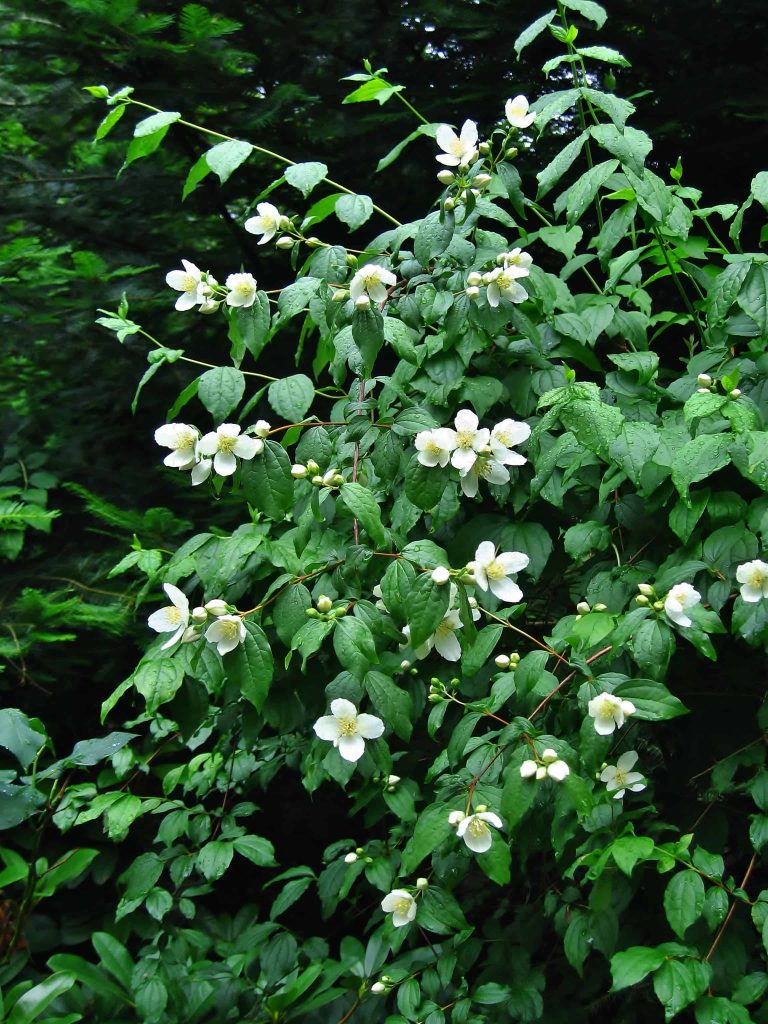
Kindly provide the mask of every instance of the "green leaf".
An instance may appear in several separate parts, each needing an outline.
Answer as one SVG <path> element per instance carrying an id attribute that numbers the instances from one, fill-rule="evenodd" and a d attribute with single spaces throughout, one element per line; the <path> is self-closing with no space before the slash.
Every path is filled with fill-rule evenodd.
<path id="1" fill-rule="evenodd" d="M 18 709 L 10 708 L 0 709 L 0 746 L 10 751 L 17 759 L 25 770 L 31 764 L 38 752 L 46 744 L 46 736 L 34 727 L 27 716 Z"/>
<path id="2" fill-rule="evenodd" d="M 612 991 L 618 991 L 636 984 L 643 980 L 648 974 L 658 969 L 666 961 L 666 955 L 663 950 L 648 947 L 636 946 L 615 954 L 611 959 Z"/>
<path id="3" fill-rule="evenodd" d="M 123 944 L 111 934 L 103 932 L 95 932 L 91 938 L 94 948 L 106 970 L 128 991 L 130 991 L 133 971 L 133 959 Z"/>
<path id="4" fill-rule="evenodd" d="M 362 226 L 371 216 L 373 212 L 373 203 L 370 197 L 366 195 L 342 195 L 335 204 L 335 212 L 337 217 L 353 231 Z"/>
<path id="5" fill-rule="evenodd" d="M 76 979 L 73 974 L 67 972 L 53 974 L 24 993 L 15 1004 L 6 1019 L 7 1024 L 30 1024 L 38 1018 L 52 1002 L 68 991 L 74 984 Z"/>
<path id="6" fill-rule="evenodd" d="M 268 400 L 273 409 L 287 421 L 301 421 L 305 416 L 311 405 L 314 398 L 314 385 L 311 379 L 303 374 L 296 374 L 273 382 L 268 388 Z"/>
<path id="7" fill-rule="evenodd" d="M 423 267 L 427 266 L 433 258 L 446 250 L 453 236 L 455 225 L 455 219 L 451 212 L 444 213 L 442 221 L 440 212 L 433 212 L 421 221 L 414 242 L 414 253 L 416 258 Z"/>
<path id="8" fill-rule="evenodd" d="M 401 858 L 400 871 L 402 875 L 411 874 L 422 861 L 428 856 L 446 839 L 454 833 L 454 828 L 449 824 L 448 819 L 451 807 L 444 804 L 433 804 L 420 813 L 413 832 L 404 849 Z"/>
<path id="9" fill-rule="evenodd" d="M 511 877 L 511 853 L 509 845 L 503 837 L 494 831 L 491 848 L 486 852 L 477 856 L 478 865 L 486 876 L 497 885 L 508 885 Z"/>
<path id="10" fill-rule="evenodd" d="M 333 636 L 333 646 L 340 663 L 352 675 L 361 682 L 371 665 L 379 661 L 373 636 L 368 626 L 359 618 L 352 616 L 346 616 L 337 620 Z"/>
<path id="11" fill-rule="evenodd" d="M 737 297 L 737 303 L 758 326 L 762 335 L 768 335 L 768 267 L 761 263 L 754 263 Z"/>
<path id="12" fill-rule="evenodd" d="M 594 521 L 586 521 L 569 528 L 564 535 L 563 542 L 565 550 L 575 562 L 584 561 L 597 552 L 605 550 L 609 547 L 611 540 L 611 531 L 609 527 Z"/>
<path id="13" fill-rule="evenodd" d="M 222 185 L 226 182 L 234 171 L 247 159 L 254 149 L 249 143 L 236 140 L 227 140 L 214 146 L 204 154 L 207 165 L 219 178 Z"/>
<path id="14" fill-rule="evenodd" d="M 579 48 L 575 50 L 581 57 L 585 57 L 605 63 L 626 67 L 631 67 L 630 62 L 618 51 L 612 48 L 598 45 Z"/>
<path id="15" fill-rule="evenodd" d="M 198 395 L 202 403 L 210 413 L 217 424 L 225 421 L 226 417 L 238 406 L 245 392 L 245 378 L 241 371 L 232 367 L 222 366 L 207 371 L 198 378 Z"/>
<path id="16" fill-rule="evenodd" d="M 475 675 L 486 663 L 492 654 L 505 628 L 500 624 L 492 624 L 479 631 L 475 640 L 472 645 L 463 651 L 461 661 L 462 673 L 468 677 Z"/>
<path id="17" fill-rule="evenodd" d="M 520 764 L 529 757 L 528 748 L 522 749 L 522 745 L 511 757 L 509 765 L 505 768 L 504 783 L 500 803 L 500 812 L 505 828 L 510 835 L 525 815 L 536 797 L 537 780 L 530 778 L 522 778 L 520 774 Z"/>
<path id="18" fill-rule="evenodd" d="M 124 114 L 126 109 L 127 104 L 120 104 L 112 109 L 101 122 L 97 128 L 94 137 L 94 142 L 98 141 L 105 137 L 119 121 Z"/>
<path id="19" fill-rule="evenodd" d="M 433 635 L 448 611 L 450 592 L 449 585 L 437 585 L 428 571 L 416 577 L 411 588 L 407 612 L 407 619 L 410 630 L 410 645 L 415 648 L 420 646 Z"/>
<path id="20" fill-rule="evenodd" d="M 138 667 L 133 677 L 133 684 L 140 694 L 144 697 L 148 714 L 154 714 L 161 705 L 171 700 L 177 693 L 183 681 L 184 673 L 180 663 L 172 658 L 165 657 L 142 662 Z"/>
<path id="21" fill-rule="evenodd" d="M 306 199 L 313 190 L 328 175 L 328 169 L 326 165 L 320 162 L 307 162 L 289 166 L 284 173 L 286 181 L 292 186 L 300 191 Z"/>
<path id="22" fill-rule="evenodd" d="M 437 505 L 446 489 L 450 484 L 450 474 L 448 468 L 434 467 L 426 467 L 419 463 L 417 456 L 413 454 L 406 468 L 405 477 L 405 493 L 409 500 L 420 509 L 429 510 Z"/>
<path id="23" fill-rule="evenodd" d="M 607 14 L 604 8 L 599 4 L 590 0 L 562 0 L 563 6 L 568 9 L 575 11 L 594 23 L 597 29 L 602 28 L 607 18 Z"/>
<path id="24" fill-rule="evenodd" d="M 559 416 L 564 426 L 571 431 L 580 443 L 594 453 L 606 457 L 611 443 L 619 434 L 624 423 L 624 418 L 618 409 L 601 402 L 577 399 L 569 402 L 558 409 Z"/>
<path id="25" fill-rule="evenodd" d="M 688 710 L 682 702 L 676 697 L 661 683 L 655 680 L 647 679 L 631 679 L 616 686 L 614 690 L 615 695 L 632 702 L 636 708 L 635 717 L 642 720 L 655 721 L 663 721 L 686 714 Z"/>
<path id="26" fill-rule="evenodd" d="M 399 85 L 393 85 L 379 78 L 373 77 L 345 96 L 341 103 L 345 104 L 365 102 L 376 100 L 381 106 L 392 96 L 402 91 L 404 87 Z"/>
<path id="27" fill-rule="evenodd" d="M 651 138 L 643 131 L 626 126 L 621 132 L 614 124 L 602 124 L 590 127 L 590 133 L 600 145 L 620 160 L 623 166 L 627 166 L 638 175 L 642 173 L 645 161 L 653 146 Z M 598 46 L 590 49 L 604 49 Z"/>
<path id="28" fill-rule="evenodd" d="M 446 934 L 467 929 L 469 925 L 458 902 L 450 893 L 435 886 L 431 886 L 423 893 L 417 913 L 418 922 L 425 929 L 441 934 Z"/>
<path id="29" fill-rule="evenodd" d="M 710 964 L 694 959 L 681 960 L 667 959 L 655 973 L 653 979 L 654 990 L 664 1008 L 665 1020 L 669 1021 L 706 991 L 712 972 Z"/>
<path id="30" fill-rule="evenodd" d="M 138 122 L 134 129 L 133 134 L 135 138 L 140 138 L 152 135 L 169 126 L 180 119 L 182 115 L 178 112 L 158 112 Z"/>
<path id="31" fill-rule="evenodd" d="M 270 328 L 271 314 L 268 296 L 262 291 L 258 291 L 253 304 L 248 308 L 236 307 L 233 312 L 233 319 L 246 348 L 256 360 L 259 357 L 270 337 Z"/>
<path id="32" fill-rule="evenodd" d="M 233 651 L 223 657 L 228 677 L 236 684 L 242 694 L 259 712 L 262 708 L 268 694 L 274 671 L 273 657 L 269 643 L 263 630 L 255 622 L 245 619 L 246 638 Z"/>
<path id="33" fill-rule="evenodd" d="M 554 204 L 554 211 L 559 214 L 565 210 L 567 223 L 570 227 L 581 218 L 595 198 L 600 188 L 615 171 L 619 165 L 618 160 L 607 160 L 589 169 L 568 189 L 558 197 Z"/>
<path id="34" fill-rule="evenodd" d="M 291 475 L 291 464 L 287 454 L 282 446 L 274 441 L 266 440 L 262 454 L 242 464 L 241 483 L 247 502 L 274 520 L 282 521 L 287 513 L 293 506 L 294 481 Z"/>
<path id="35" fill-rule="evenodd" d="M 214 881 L 222 877 L 231 863 L 234 853 L 234 848 L 232 843 L 228 841 L 215 840 L 205 844 L 198 853 L 195 862 L 198 869 L 208 881 Z"/>
<path id="36" fill-rule="evenodd" d="M 435 123 L 421 124 L 403 140 L 397 144 L 383 157 L 379 161 L 376 168 L 376 173 L 380 172 L 397 160 L 406 147 L 413 141 L 422 136 L 434 138 L 439 124 Z"/>
<path id="37" fill-rule="evenodd" d="M 533 42 L 551 23 L 556 15 L 556 11 L 552 10 L 537 19 L 522 32 L 516 39 L 513 45 L 518 61 L 523 50 Z"/>
<path id="38" fill-rule="evenodd" d="M 707 479 L 718 470 L 727 465 L 730 460 L 729 450 L 731 442 L 730 436 L 721 434 L 707 434 L 698 436 L 682 446 L 674 456 L 672 462 L 672 480 L 686 506 L 691 507 L 689 488 L 692 483 Z"/>
<path id="39" fill-rule="evenodd" d="M 142 136 L 133 139 L 127 149 L 125 159 L 119 173 L 120 173 L 137 160 L 146 157 L 155 151 L 161 144 L 168 130 L 168 125 L 150 135 Z"/>
<path id="40" fill-rule="evenodd" d="M 541 198 L 548 193 L 572 165 L 580 153 L 588 137 L 588 132 L 584 131 L 562 149 L 558 153 L 536 176 L 539 183 L 537 198 Z"/>
<path id="41" fill-rule="evenodd" d="M 761 171 L 751 180 L 750 191 L 751 195 L 768 211 L 768 171 Z"/>
<path id="42" fill-rule="evenodd" d="M 233 845 L 235 851 L 257 866 L 264 867 L 270 867 L 275 866 L 274 846 L 270 841 L 261 837 L 250 835 L 234 838 Z"/>
<path id="43" fill-rule="evenodd" d="M 307 308 L 310 300 L 317 291 L 322 283 L 320 279 L 311 277 L 302 277 L 282 290 L 278 299 L 278 312 L 283 320 L 288 320 Z"/>
<path id="44" fill-rule="evenodd" d="M 412 731 L 413 702 L 410 694 L 406 691 L 401 689 L 392 679 L 378 671 L 367 671 L 363 681 L 366 690 L 377 710 L 386 724 L 392 727 L 396 734 L 405 741 L 409 741 Z"/>
<path id="45" fill-rule="evenodd" d="M 591 88 L 581 87 L 580 92 L 584 99 L 607 114 L 618 128 L 623 129 L 627 119 L 636 110 L 633 104 L 612 94 Z"/>
<path id="46" fill-rule="evenodd" d="M 384 546 L 387 542 L 387 534 L 382 524 L 381 513 L 378 503 L 372 493 L 365 487 L 357 483 L 344 483 L 340 489 L 340 498 L 353 515 L 360 523 L 377 546 Z"/>
<path id="47" fill-rule="evenodd" d="M 651 462 L 660 442 L 659 430 L 647 422 L 629 421 L 624 423 L 618 436 L 609 444 L 608 455 L 626 474 L 636 487 L 640 488 L 644 468 Z"/>
<path id="48" fill-rule="evenodd" d="M 106 997 L 112 1000 L 116 999 L 123 1003 L 129 1003 L 129 995 L 108 977 L 100 967 L 90 963 L 79 956 L 65 953 L 58 953 L 49 958 L 47 965 L 53 971 L 66 973 L 72 975 L 95 994 Z"/>
<path id="49" fill-rule="evenodd" d="M 79 877 L 88 867 L 98 855 L 100 851 L 93 849 L 81 848 L 69 851 L 55 864 L 41 875 L 35 888 L 35 899 L 47 898 L 54 894 L 60 886 Z"/>
<path id="50" fill-rule="evenodd" d="M 684 939 L 686 930 L 701 917 L 704 907 L 705 891 L 703 882 L 700 875 L 695 870 L 686 870 L 677 873 L 672 877 L 666 888 L 664 895 L 664 909 L 670 925 L 680 939 Z"/>
<path id="51" fill-rule="evenodd" d="M 674 635 L 666 624 L 656 619 L 649 619 L 642 622 L 635 633 L 632 642 L 632 650 L 633 656 L 641 671 L 655 678 L 663 679 L 676 645 Z"/>

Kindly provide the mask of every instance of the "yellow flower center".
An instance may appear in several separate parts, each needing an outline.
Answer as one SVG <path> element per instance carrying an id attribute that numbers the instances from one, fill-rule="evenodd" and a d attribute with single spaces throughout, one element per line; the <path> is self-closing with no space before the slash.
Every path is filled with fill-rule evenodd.
<path id="1" fill-rule="evenodd" d="M 756 589 L 761 589 L 768 578 L 767 574 L 762 570 L 758 568 L 752 568 L 747 575 L 747 585 Z"/>
<path id="2" fill-rule="evenodd" d="M 490 580 L 500 580 L 506 577 L 506 572 L 502 564 L 498 559 L 494 558 L 486 567 L 486 574 Z"/>
<path id="3" fill-rule="evenodd" d="M 472 447 L 476 432 L 472 430 L 459 430 L 457 433 L 457 447 L 464 449 L 468 449 Z"/>
<path id="4" fill-rule="evenodd" d="M 478 838 L 488 832 L 488 825 L 483 820 L 476 817 L 473 817 L 468 826 L 468 831 L 473 837 Z"/>
<path id="5" fill-rule="evenodd" d="M 341 735 L 346 737 L 355 735 L 357 732 L 357 722 L 355 718 L 343 718 L 338 720 L 339 728 Z"/>
<path id="6" fill-rule="evenodd" d="M 615 774 L 613 781 L 614 785 L 618 788 L 626 788 L 629 772 L 621 770 L 620 768 L 616 767 Z"/>
<path id="7" fill-rule="evenodd" d="M 237 436 L 219 435 L 218 444 L 219 451 L 223 453 L 231 453 L 233 450 L 238 438 Z"/>
<path id="8" fill-rule="evenodd" d="M 407 915 L 411 904 L 411 900 L 404 897 L 399 897 L 395 903 L 394 912 L 401 915 Z"/>
<path id="9" fill-rule="evenodd" d="M 613 701 L 606 697 L 599 704 L 597 708 L 598 716 L 602 718 L 612 718 L 614 714 L 615 706 Z"/>
<path id="10" fill-rule="evenodd" d="M 178 608 L 174 606 L 169 606 L 167 609 L 167 617 L 169 621 L 175 624 L 181 622 L 181 614 Z"/>
<path id="11" fill-rule="evenodd" d="M 182 290 L 186 292 L 193 291 L 197 288 L 199 282 L 193 275 L 186 273 L 188 274 L 184 274 L 183 281 Z"/>
<path id="12" fill-rule="evenodd" d="M 236 284 L 234 291 L 241 296 L 246 296 L 251 293 L 252 289 L 252 284 L 248 281 L 241 281 Z"/>
<path id="13" fill-rule="evenodd" d="M 222 634 L 226 640 L 232 640 L 238 637 L 239 633 L 239 624 L 240 623 L 228 620 L 224 621 L 219 620 Z"/>
<path id="14" fill-rule="evenodd" d="M 426 452 L 432 455 L 439 455 L 441 450 L 439 445 L 433 440 L 429 440 L 425 447 Z"/>

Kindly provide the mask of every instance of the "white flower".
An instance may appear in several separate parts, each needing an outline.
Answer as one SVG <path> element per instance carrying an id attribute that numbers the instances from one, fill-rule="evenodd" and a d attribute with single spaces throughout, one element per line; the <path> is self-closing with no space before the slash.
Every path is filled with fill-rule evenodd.
<path id="1" fill-rule="evenodd" d="M 183 270 L 174 270 L 167 273 L 165 280 L 168 285 L 175 290 L 181 292 L 175 303 L 175 308 L 180 311 L 189 310 L 202 301 L 206 297 L 201 293 L 202 273 L 196 265 L 182 258 Z"/>
<path id="2" fill-rule="evenodd" d="M 189 603 L 185 594 L 174 585 L 166 583 L 162 586 L 172 604 L 156 611 L 149 616 L 148 623 L 149 627 L 159 633 L 173 632 L 173 636 L 161 646 L 161 650 L 166 650 L 172 646 L 182 637 L 189 623 Z"/>
<path id="3" fill-rule="evenodd" d="M 692 621 L 686 613 L 686 609 L 697 605 L 701 600 L 701 594 L 688 583 L 681 583 L 671 588 L 664 602 L 664 609 L 669 619 L 678 625 L 684 627 L 692 626 Z"/>
<path id="4" fill-rule="evenodd" d="M 457 836 L 463 839 L 468 848 L 476 853 L 482 853 L 490 849 L 492 842 L 492 835 L 489 824 L 498 829 L 503 828 L 501 819 L 493 812 L 484 811 L 464 817 L 457 827 Z"/>
<path id="5" fill-rule="evenodd" d="M 507 100 L 505 106 L 505 114 L 510 125 L 520 129 L 528 127 L 535 121 L 536 113 L 529 113 L 529 104 L 527 98 L 521 94 L 511 99 Z"/>
<path id="6" fill-rule="evenodd" d="M 426 658 L 433 648 L 444 658 L 449 661 L 458 661 L 461 656 L 461 647 L 458 639 L 455 635 L 456 630 L 460 629 L 462 625 L 458 610 L 450 608 L 434 633 L 422 644 L 414 648 L 414 652 L 417 658 L 421 659 Z M 406 625 L 402 631 L 410 638 L 410 627 Z"/>
<path id="7" fill-rule="evenodd" d="M 621 728 L 625 722 L 625 718 L 635 713 L 636 709 L 633 703 L 604 691 L 588 702 L 588 715 L 594 719 L 595 732 L 601 735 L 611 735 L 617 727 Z"/>
<path id="8" fill-rule="evenodd" d="M 420 464 L 427 467 L 439 466 L 444 467 L 448 464 L 452 452 L 456 445 L 456 432 L 448 428 L 438 428 L 433 430 L 418 432 L 415 439 L 415 446 L 418 452 L 417 459 Z"/>
<path id="9" fill-rule="evenodd" d="M 758 560 L 752 560 L 737 567 L 736 574 L 737 581 L 741 584 L 740 595 L 745 602 L 756 603 L 764 597 L 768 597 L 768 563 Z"/>
<path id="10" fill-rule="evenodd" d="M 527 758 L 520 766 L 520 776 L 525 779 L 531 778 L 536 775 L 538 767 L 536 761 Z"/>
<path id="11" fill-rule="evenodd" d="M 395 927 L 402 927 L 407 925 L 415 919 L 417 911 L 416 901 L 409 892 L 403 889 L 395 889 L 386 895 L 381 902 L 382 909 L 387 913 L 392 913 L 392 922 Z"/>
<path id="12" fill-rule="evenodd" d="M 202 458 L 192 467 L 191 474 L 191 481 L 193 486 L 197 486 L 207 480 L 211 473 L 213 465 L 213 460 L 209 458 Z"/>
<path id="13" fill-rule="evenodd" d="M 561 783 L 570 773 L 570 769 L 567 763 L 559 758 L 557 752 L 551 748 L 547 748 L 542 753 L 541 758 L 546 768 L 546 775 L 556 781 Z"/>
<path id="14" fill-rule="evenodd" d="M 253 305 L 257 291 L 257 282 L 250 273 L 237 273 L 228 275 L 225 283 L 228 290 L 226 301 L 228 305 L 234 307 L 247 308 Z"/>
<path id="15" fill-rule="evenodd" d="M 217 645 L 218 654 L 223 655 L 233 650 L 246 639 L 247 632 L 241 616 L 231 615 L 220 615 L 207 630 L 205 634 L 206 640 Z"/>
<path id="16" fill-rule="evenodd" d="M 495 545 L 490 541 L 484 541 L 478 547 L 475 554 L 473 574 L 477 585 L 484 591 L 490 590 L 499 599 L 508 603 L 517 603 L 522 600 L 523 594 L 516 582 L 509 578 L 528 566 L 530 557 L 520 552 L 504 552 L 496 554 Z"/>
<path id="17" fill-rule="evenodd" d="M 366 295 L 372 300 L 379 303 L 384 302 L 388 296 L 388 288 L 396 284 L 397 279 L 395 274 L 383 267 L 377 264 L 370 263 L 365 265 L 355 273 L 350 283 L 349 290 L 351 299 L 356 302 L 361 296 Z"/>
<path id="18" fill-rule="evenodd" d="M 463 811 L 459 810 L 454 810 L 449 813 L 448 817 L 448 821 L 451 826 L 456 827 L 464 819 L 465 815 Z"/>
<path id="19" fill-rule="evenodd" d="M 264 439 L 268 436 L 272 429 L 270 423 L 260 418 L 251 428 L 256 437 Z"/>
<path id="20" fill-rule="evenodd" d="M 364 753 L 364 739 L 376 739 L 384 733 L 384 722 L 377 717 L 367 714 L 358 714 L 354 704 L 344 698 L 337 698 L 331 702 L 331 715 L 319 718 L 314 725 L 314 731 L 320 739 L 332 742 L 337 747 L 342 758 L 355 763 Z"/>
<path id="21" fill-rule="evenodd" d="M 606 783 L 607 792 L 615 792 L 614 799 L 622 799 L 627 788 L 633 792 L 639 792 L 646 788 L 644 777 L 641 773 L 631 771 L 638 759 L 637 751 L 632 750 L 625 753 L 618 758 L 616 766 L 606 766 L 600 776 L 600 780 Z"/>
<path id="22" fill-rule="evenodd" d="M 531 255 L 517 247 L 509 251 L 501 254 L 497 261 L 514 276 L 521 278 L 529 276 L 533 259 Z"/>
<path id="23" fill-rule="evenodd" d="M 441 586 L 448 582 L 450 578 L 450 573 L 449 569 L 443 566 L 437 566 L 433 571 L 431 575 L 432 580 L 436 585 Z"/>
<path id="24" fill-rule="evenodd" d="M 194 466 L 197 460 L 196 448 L 200 435 L 198 429 L 191 425 L 182 423 L 169 423 L 161 426 L 154 432 L 154 439 L 158 445 L 171 449 L 171 452 L 163 460 L 165 465 L 174 468 L 185 470 Z"/>
<path id="25" fill-rule="evenodd" d="M 520 444 L 527 440 L 531 433 L 531 428 L 527 423 L 507 418 L 496 424 L 492 429 L 489 443 L 494 459 L 504 465 L 521 465 L 527 462 L 526 458 L 517 452 L 511 451 L 512 447 Z"/>
<path id="26" fill-rule="evenodd" d="M 202 454 L 213 457 L 213 469 L 222 476 L 232 475 L 236 469 L 236 457 L 248 460 L 252 459 L 263 451 L 264 444 L 262 440 L 241 434 L 241 429 L 238 424 L 230 423 L 224 423 L 219 426 L 215 432 L 210 432 L 203 436 L 198 445 L 198 449 Z"/>
<path id="27" fill-rule="evenodd" d="M 261 235 L 258 244 L 262 245 L 270 241 L 278 231 L 280 226 L 281 215 L 274 205 L 265 202 L 257 204 L 258 216 L 252 217 L 245 221 L 244 227 L 246 231 L 255 235 Z"/>
<path id="28" fill-rule="evenodd" d="M 518 304 L 528 299 L 528 294 L 516 278 L 526 275 L 519 274 L 516 267 L 498 267 L 486 274 L 484 279 L 487 284 L 487 299 L 490 306 L 498 307 L 501 297 Z"/>
<path id="29" fill-rule="evenodd" d="M 509 471 L 497 460 L 489 456 L 479 456 L 467 473 L 460 475 L 460 484 L 463 494 L 470 498 L 475 497 L 478 491 L 480 478 L 491 484 L 500 485 L 508 482 L 510 478 Z"/>
<path id="30" fill-rule="evenodd" d="M 478 456 L 478 453 L 488 445 L 491 432 L 486 428 L 478 429 L 479 421 L 475 413 L 467 408 L 458 412 L 454 420 L 455 430 L 450 432 L 454 435 L 453 441 L 455 446 L 451 456 L 451 464 L 463 475 L 471 470 Z"/>
<path id="31" fill-rule="evenodd" d="M 477 154 L 478 133 L 476 123 L 471 120 L 466 120 L 458 137 L 452 128 L 446 124 L 441 124 L 438 128 L 436 134 L 436 141 L 438 145 L 444 152 L 436 157 L 437 161 L 448 167 L 457 166 L 461 164 L 469 165 Z"/>

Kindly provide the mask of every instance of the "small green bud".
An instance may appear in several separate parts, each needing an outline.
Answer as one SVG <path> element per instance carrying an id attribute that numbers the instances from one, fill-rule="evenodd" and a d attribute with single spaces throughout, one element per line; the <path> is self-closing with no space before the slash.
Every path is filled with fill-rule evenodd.
<path id="1" fill-rule="evenodd" d="M 278 238 L 275 243 L 277 248 L 286 250 L 292 248 L 295 243 L 294 239 L 291 236 L 283 235 Z"/>
<path id="2" fill-rule="evenodd" d="M 478 149 L 482 155 L 488 155 L 491 150 L 490 144 L 486 141 L 479 143 Z"/>
<path id="3" fill-rule="evenodd" d="M 357 266 L 358 262 L 357 256 L 351 253 L 347 253 L 345 260 L 347 266 L 353 267 Z"/>
<path id="4" fill-rule="evenodd" d="M 640 583 L 642 584 L 638 584 L 638 589 L 641 594 L 649 598 L 654 596 L 655 592 L 653 587 L 649 584 L 645 583 Z"/>
<path id="5" fill-rule="evenodd" d="M 429 884 L 428 879 L 424 877 L 417 877 L 415 885 L 418 890 L 422 892 L 428 888 Z"/>
<path id="6" fill-rule="evenodd" d="M 455 175 L 451 171 L 447 169 L 443 169 L 437 173 L 437 180 L 442 184 L 447 186 L 451 184 L 455 179 Z"/>
<path id="7" fill-rule="evenodd" d="M 319 475 L 314 475 L 311 480 L 311 483 L 316 486 L 323 486 L 324 482 L 323 477 Z"/>
<path id="8" fill-rule="evenodd" d="M 599 603 L 593 606 L 593 610 L 597 612 L 603 612 L 607 611 L 607 607 L 604 603 Z"/>
<path id="9" fill-rule="evenodd" d="M 314 474 L 319 473 L 319 466 L 313 459 L 309 459 L 306 467 L 308 472 Z"/>
<path id="10" fill-rule="evenodd" d="M 450 211 L 454 209 L 456 204 L 454 199 L 451 197 L 447 197 L 444 202 L 443 206 L 445 210 Z"/>
<path id="11" fill-rule="evenodd" d="M 331 298 L 333 302 L 337 302 L 338 303 L 346 301 L 349 297 L 349 291 L 345 289 L 337 289 L 333 291 Z"/>
<path id="12" fill-rule="evenodd" d="M 639 606 L 649 606 L 650 602 L 648 597 L 642 594 L 636 596 L 635 601 Z"/>
<path id="13" fill-rule="evenodd" d="M 310 618 L 319 618 L 320 614 L 317 609 L 311 607 L 306 609 L 305 610 L 305 615 Z"/>
<path id="14" fill-rule="evenodd" d="M 311 236 L 305 240 L 305 244 L 310 248 L 316 248 L 322 246 L 323 244 L 320 239 L 315 236 Z"/>
<path id="15" fill-rule="evenodd" d="M 428 701 L 435 704 L 442 703 L 444 699 L 442 695 L 435 692 L 433 692 L 428 695 Z"/>
<path id="16" fill-rule="evenodd" d="M 507 149 L 505 156 L 509 159 L 514 159 L 518 154 L 518 148 L 513 146 Z"/>
<path id="17" fill-rule="evenodd" d="M 664 602 L 660 601 L 655 601 L 653 604 L 653 609 L 658 612 L 664 611 Z"/>
<path id="18" fill-rule="evenodd" d="M 738 387 L 733 389 L 728 392 L 728 397 L 734 400 L 738 399 L 742 395 L 742 391 Z"/>
<path id="19" fill-rule="evenodd" d="M 513 668 L 517 666 L 521 660 L 521 656 L 516 652 L 512 652 L 510 655 L 510 663 Z"/>

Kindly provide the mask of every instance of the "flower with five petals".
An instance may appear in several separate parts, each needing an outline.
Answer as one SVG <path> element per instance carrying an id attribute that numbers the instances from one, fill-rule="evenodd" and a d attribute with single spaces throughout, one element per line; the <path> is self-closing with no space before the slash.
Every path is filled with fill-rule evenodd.
<path id="1" fill-rule="evenodd" d="M 600 735 L 611 735 L 617 727 L 621 728 L 624 724 L 626 718 L 635 713 L 636 707 L 631 701 L 623 700 L 617 696 L 604 691 L 588 702 L 588 715 L 594 719 L 595 732 Z"/>
<path id="2" fill-rule="evenodd" d="M 220 615 L 208 628 L 205 634 L 206 640 L 217 645 L 217 650 L 220 655 L 228 653 L 234 649 L 245 640 L 247 633 L 244 622 L 240 616 L 234 615 Z"/>
<path id="3" fill-rule="evenodd" d="M 686 610 L 700 603 L 701 595 L 690 583 L 680 583 L 671 588 L 664 601 L 664 610 L 671 621 L 684 628 L 692 626 L 692 619 L 686 614 Z"/>
<path id="4" fill-rule="evenodd" d="M 768 596 L 768 564 L 760 560 L 752 560 L 737 567 L 736 578 L 741 585 L 740 590 L 740 596 L 746 603 L 755 603 Z"/>
<path id="5" fill-rule="evenodd" d="M 457 836 L 463 839 L 468 848 L 476 853 L 483 853 L 489 850 L 492 844 L 492 834 L 489 825 L 500 830 L 503 826 L 502 821 L 494 812 L 480 811 L 462 818 L 457 827 Z"/>

